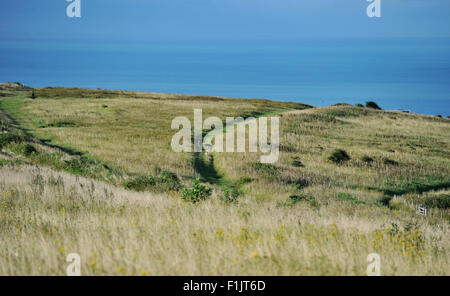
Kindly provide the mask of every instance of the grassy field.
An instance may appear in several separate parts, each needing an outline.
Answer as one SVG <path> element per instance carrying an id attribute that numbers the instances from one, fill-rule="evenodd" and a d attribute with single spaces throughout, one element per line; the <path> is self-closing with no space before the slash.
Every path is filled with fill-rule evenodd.
<path id="1" fill-rule="evenodd" d="M 97 90 L 50 88 L 36 90 L 37 99 L 30 99 L 30 89 L 8 89 L 0 100 L 1 130 L 0 177 L 0 275 L 64 275 L 67 267 L 66 256 L 70 253 L 80 253 L 82 260 L 82 274 L 89 275 L 366 275 L 366 256 L 374 252 L 381 255 L 381 275 L 450 275 L 450 211 L 450 119 L 342 105 L 316 109 L 302 104 L 254 100 Z M 203 109 L 204 116 L 232 117 L 271 114 L 280 116 L 280 160 L 273 164 L 260 164 L 258 153 L 220 153 L 200 154 L 171 152 L 170 141 L 175 131 L 170 129 L 171 119 L 181 115 L 192 119 L 194 107 Z M 195 203 L 186 201 L 193 193 L 192 186 L 206 194 Z M 430 209 L 427 217 L 417 215 L 414 210 L 421 203 Z M 197 177 L 201 184 L 192 184 Z"/>

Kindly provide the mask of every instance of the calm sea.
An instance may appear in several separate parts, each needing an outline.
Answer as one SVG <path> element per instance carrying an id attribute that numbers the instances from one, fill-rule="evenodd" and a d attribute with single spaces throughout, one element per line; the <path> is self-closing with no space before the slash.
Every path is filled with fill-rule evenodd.
<path id="1" fill-rule="evenodd" d="M 268 99 L 301 102 L 317 106 L 331 105 L 339 102 L 358 103 L 373 100 L 386 109 L 401 109 L 424 114 L 450 116 L 450 39 L 397 39 L 335 40 L 316 40 L 264 42 L 195 42 L 139 42 L 118 43 L 70 42 L 64 43 L 42 42 L 10 42 L 0 41 L 0 81 L 18 81 L 34 87 L 55 86 L 136 90 L 173 93 Z"/>

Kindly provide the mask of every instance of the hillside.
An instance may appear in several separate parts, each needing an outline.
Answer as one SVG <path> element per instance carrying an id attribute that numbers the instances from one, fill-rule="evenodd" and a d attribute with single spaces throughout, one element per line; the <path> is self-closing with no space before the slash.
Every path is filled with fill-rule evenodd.
<path id="1" fill-rule="evenodd" d="M 345 105 L 317 108 L 297 103 L 122 91 L 52 88 L 35 89 L 36 99 L 31 99 L 31 90 L 17 83 L 0 88 L 0 113 L 1 121 L 0 148 L 0 216 L 3 235 L 0 239 L 0 274 L 65 274 L 67 253 L 78 252 L 83 259 L 82 274 L 182 275 L 364 275 L 367 267 L 366 256 L 374 252 L 381 254 L 383 275 L 449 275 L 450 177 L 450 119 Z M 280 116 L 280 158 L 275 164 L 260 164 L 259 153 L 174 153 L 170 145 L 172 136 L 171 121 L 178 116 L 193 118 L 195 108 L 202 108 L 204 117 Z M 180 199 L 197 177 L 206 188 L 211 188 L 211 195 L 195 204 Z M 416 208 L 420 203 L 428 207 L 428 217 L 417 215 Z"/>

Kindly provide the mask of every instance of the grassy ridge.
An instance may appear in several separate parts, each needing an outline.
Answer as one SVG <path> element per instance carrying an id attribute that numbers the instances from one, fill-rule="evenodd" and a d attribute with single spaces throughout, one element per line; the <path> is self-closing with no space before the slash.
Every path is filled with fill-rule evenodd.
<path id="1" fill-rule="evenodd" d="M 378 252 L 382 259 L 382 275 L 450 274 L 449 232 L 450 120 L 346 105 L 312 109 L 302 104 L 252 100 L 113 91 L 54 88 L 36 89 L 37 100 L 29 100 L 29 90 L 0 100 L 0 107 L 15 120 L 6 124 L 7 136 L 15 125 L 23 138 L 4 136 L 3 151 L 0 155 L 0 224 L 4 234 L 1 238 L 0 274 L 65 274 L 65 255 L 77 251 L 83 257 L 82 274 L 221 275 L 225 274 L 280 275 L 365 275 L 367 253 Z M 276 114 L 280 117 L 280 160 L 274 164 L 261 164 L 257 153 L 232 153 L 188 154 L 171 152 L 170 141 L 173 134 L 169 124 L 177 116 L 186 116 L 192 120 L 194 107 L 203 109 L 203 117 L 216 117 Z M 201 189 L 205 195 L 200 203 L 182 202 L 180 190 L 183 186 L 190 188 L 183 191 L 192 194 Z M 419 202 L 429 207 L 429 216 L 425 218 L 414 214 Z M 196 177 L 201 177 L 206 187 L 190 187 Z"/>

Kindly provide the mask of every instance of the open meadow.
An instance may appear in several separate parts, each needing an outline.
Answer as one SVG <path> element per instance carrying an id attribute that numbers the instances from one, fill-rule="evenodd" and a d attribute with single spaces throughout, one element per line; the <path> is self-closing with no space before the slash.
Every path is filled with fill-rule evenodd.
<path id="1" fill-rule="evenodd" d="M 366 275 L 367 255 L 377 253 L 381 256 L 381 275 L 450 275 L 450 119 L 341 104 L 322 108 L 314 108 L 304 104 L 257 100 L 117 91 L 58 88 L 45 88 L 32 90 L 22 85 L 9 84 L 0 86 L 0 275 L 66 275 L 68 253 L 80 253 L 82 275 Z M 272 164 L 259 163 L 259 153 L 174 153 L 171 147 L 171 121 L 178 116 L 193 118 L 194 109 L 202 109 L 204 116 L 231 117 L 276 116 L 280 118 L 280 159 Z M 419 204 L 429 209 L 427 217 L 415 214 Z"/>

